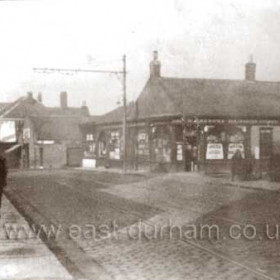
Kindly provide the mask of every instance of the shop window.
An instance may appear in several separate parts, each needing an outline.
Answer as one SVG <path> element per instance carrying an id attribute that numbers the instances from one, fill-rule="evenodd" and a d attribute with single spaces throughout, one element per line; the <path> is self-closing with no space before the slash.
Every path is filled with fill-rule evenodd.
<path id="1" fill-rule="evenodd" d="M 177 143 L 176 146 L 176 160 L 179 161 L 183 161 L 183 143 Z"/>
<path id="2" fill-rule="evenodd" d="M 85 148 L 84 156 L 88 158 L 95 158 L 96 156 L 96 144 L 95 139 L 93 134 L 86 134 L 86 141 L 85 145 L 86 149 Z"/>
<path id="3" fill-rule="evenodd" d="M 105 132 L 102 132 L 99 137 L 98 144 L 98 156 L 101 157 L 106 157 L 107 153 L 106 139 Z"/>
<path id="4" fill-rule="evenodd" d="M 260 158 L 268 158 L 272 156 L 273 142 L 272 133 L 272 129 L 270 128 L 261 128 L 260 131 Z"/>
<path id="5" fill-rule="evenodd" d="M 110 132 L 109 145 L 109 155 L 110 159 L 115 159 L 119 160 L 121 157 L 121 145 L 120 132 L 117 130 Z"/>
<path id="6" fill-rule="evenodd" d="M 244 129 L 243 127 L 241 128 L 237 128 L 235 131 L 228 135 L 228 144 L 227 157 L 228 159 L 232 159 L 233 155 L 237 152 L 238 149 L 241 152 L 242 158 L 245 158 L 245 148 L 244 143 L 245 139 L 244 132 L 243 133 Z"/>
<path id="7" fill-rule="evenodd" d="M 137 154 L 139 157 L 148 158 L 149 156 L 149 145 L 148 134 L 144 131 L 140 131 L 138 132 L 137 141 Z"/>
<path id="8" fill-rule="evenodd" d="M 175 149 L 176 154 L 175 157 L 177 161 L 183 161 L 183 130 L 183 126 L 181 125 L 178 125 L 174 126 L 174 127 L 176 146 L 176 151 Z"/>
<path id="9" fill-rule="evenodd" d="M 237 150 L 240 150 L 243 158 L 245 158 L 245 137 L 246 127 L 229 126 L 229 125 L 222 126 L 218 126 L 211 127 L 207 135 L 206 140 L 207 144 L 206 151 L 206 159 L 232 159 L 233 155 L 235 154 Z"/>
<path id="10" fill-rule="evenodd" d="M 84 157 L 89 158 L 95 158 L 96 156 L 96 145 L 93 141 L 92 143 L 88 143 L 86 147 L 86 150 L 84 152 Z"/>
<path id="11" fill-rule="evenodd" d="M 163 126 L 154 129 L 153 138 L 153 146 L 154 150 L 155 160 L 159 162 L 170 162 L 171 160 L 171 134 L 168 128 Z"/>
<path id="12" fill-rule="evenodd" d="M 89 152 L 93 154 L 95 153 L 95 143 L 91 143 L 89 146 Z"/>
<path id="13" fill-rule="evenodd" d="M 210 129 L 206 137 L 206 143 L 207 141 L 206 150 L 206 159 L 211 160 L 225 159 L 224 158 L 224 148 L 225 134 L 222 128 L 218 126 L 213 126 L 215 127 L 210 127 Z"/>

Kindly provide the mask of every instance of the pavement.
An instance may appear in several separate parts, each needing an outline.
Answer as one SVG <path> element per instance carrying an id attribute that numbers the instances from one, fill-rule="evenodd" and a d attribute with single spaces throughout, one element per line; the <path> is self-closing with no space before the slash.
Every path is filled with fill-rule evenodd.
<path id="1" fill-rule="evenodd" d="M 223 180 L 224 183 L 229 185 L 237 187 L 246 188 L 254 190 L 258 190 L 275 191 L 280 191 L 280 182 L 273 182 L 266 180 L 258 180 L 240 181 L 230 181 L 228 178 L 227 180 Z"/>
<path id="2" fill-rule="evenodd" d="M 1 213 L 0 228 L 0 279 L 3 280 L 53 280 L 68 280 L 73 279 L 72 277 L 60 263 L 54 255 L 38 237 L 33 232 L 26 221 L 5 196 L 3 196 Z"/>
<path id="3" fill-rule="evenodd" d="M 234 187 L 246 188 L 254 190 L 280 191 L 280 182 L 273 182 L 266 179 L 246 180 L 240 180 L 236 179 L 233 181 L 230 174 L 224 174 L 219 178 L 212 177 L 208 175 L 205 175 L 201 173 L 188 173 L 191 174 L 198 175 L 199 177 L 208 179 L 208 182 L 214 183 L 213 182 L 216 178 L 217 184 L 221 184 Z M 113 173 L 117 174 L 136 175 L 148 177 L 152 177 L 154 173 L 148 171 L 142 170 L 135 171 L 137 170 L 130 170 L 124 171 L 119 168 L 104 168 L 106 167 L 90 168 L 80 167 L 74 169 L 78 170 L 82 170 L 103 173 Z M 183 174 L 188 174 L 184 172 Z"/>

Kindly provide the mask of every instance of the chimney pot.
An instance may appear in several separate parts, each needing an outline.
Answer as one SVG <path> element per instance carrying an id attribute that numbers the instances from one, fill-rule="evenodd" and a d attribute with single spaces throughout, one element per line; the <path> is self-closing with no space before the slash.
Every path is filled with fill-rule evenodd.
<path id="1" fill-rule="evenodd" d="M 253 62 L 253 56 L 251 55 L 248 63 L 246 63 L 245 68 L 245 80 L 250 81 L 255 81 L 256 79 L 256 63 Z"/>
<path id="2" fill-rule="evenodd" d="M 150 77 L 159 77 L 161 76 L 160 71 L 161 73 L 161 64 L 159 60 L 158 59 L 158 51 L 155 50 L 153 53 L 153 59 L 150 64 Z"/>
<path id="3" fill-rule="evenodd" d="M 27 97 L 31 99 L 33 98 L 33 94 L 30 90 L 28 93 L 27 91 Z"/>
<path id="4" fill-rule="evenodd" d="M 89 110 L 87 106 L 86 101 L 82 101 L 82 106 L 81 107 L 82 113 L 83 115 L 88 116 L 89 114 Z"/>

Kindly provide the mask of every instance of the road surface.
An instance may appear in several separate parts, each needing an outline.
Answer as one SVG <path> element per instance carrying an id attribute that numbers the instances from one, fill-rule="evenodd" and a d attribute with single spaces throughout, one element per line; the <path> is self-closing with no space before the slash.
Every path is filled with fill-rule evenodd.
<path id="1" fill-rule="evenodd" d="M 13 196 L 17 206 L 28 216 L 31 223 L 53 225 L 60 229 L 62 233 L 58 241 L 51 239 L 59 248 L 58 258 L 73 275 L 79 271 L 89 277 L 88 271 L 90 266 L 99 270 L 110 279 L 262 279 L 279 279 L 280 271 L 280 230 L 278 226 L 280 219 L 279 205 L 280 196 L 278 192 L 238 188 L 225 184 L 222 180 L 206 177 L 196 174 L 168 174 L 149 176 L 124 175 L 111 173 L 75 170 L 32 171 L 10 174 L 8 194 Z M 63 260 L 63 255 L 67 255 L 68 261 Z M 75 254 L 79 260 L 86 260 L 82 262 L 75 260 Z M 85 268 L 83 262 L 90 262 Z"/>

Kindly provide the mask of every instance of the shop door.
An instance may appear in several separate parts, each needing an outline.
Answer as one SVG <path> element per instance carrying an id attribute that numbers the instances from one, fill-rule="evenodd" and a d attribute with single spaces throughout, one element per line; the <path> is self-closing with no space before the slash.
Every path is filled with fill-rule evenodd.
<path id="1" fill-rule="evenodd" d="M 272 129 L 270 128 L 261 128 L 260 131 L 260 158 L 263 159 L 270 159 L 272 155 L 273 151 L 273 144 Z"/>
<path id="2" fill-rule="evenodd" d="M 185 171 L 188 172 L 192 171 L 192 150 L 188 148 L 186 148 L 185 151 Z"/>
<path id="3" fill-rule="evenodd" d="M 269 172 L 271 168 L 271 160 L 273 152 L 273 140 L 272 129 L 270 128 L 261 128 L 260 131 L 260 161 L 261 171 L 264 172 Z"/>

